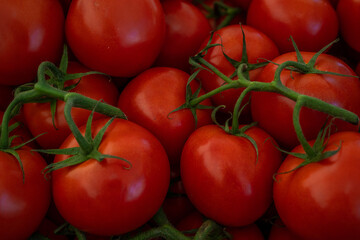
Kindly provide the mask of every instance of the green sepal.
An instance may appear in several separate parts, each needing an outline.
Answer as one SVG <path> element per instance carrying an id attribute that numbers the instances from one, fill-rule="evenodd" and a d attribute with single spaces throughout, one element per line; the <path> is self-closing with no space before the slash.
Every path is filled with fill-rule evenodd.
<path id="1" fill-rule="evenodd" d="M 54 130 L 58 130 L 55 123 L 55 118 L 57 106 L 57 100 L 55 99 L 51 99 L 50 102 L 50 106 L 52 121 L 53 127 L 56 129 Z"/>
<path id="2" fill-rule="evenodd" d="M 16 151 L 16 150 L 9 148 L 11 149 L 2 149 L 1 151 L 5 152 L 6 153 L 10 154 L 14 157 L 15 157 L 19 164 L 21 170 L 22 176 L 22 180 L 24 184 L 25 182 L 25 174 L 22 162 L 19 155 Z"/>

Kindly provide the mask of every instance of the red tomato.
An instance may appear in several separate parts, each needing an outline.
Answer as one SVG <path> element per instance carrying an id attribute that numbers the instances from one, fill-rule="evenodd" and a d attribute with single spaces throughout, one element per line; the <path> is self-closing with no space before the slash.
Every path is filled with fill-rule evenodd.
<path id="1" fill-rule="evenodd" d="M 71 132 L 68 126 L 63 112 L 65 105 L 65 103 L 61 101 L 57 101 L 57 110 L 55 116 L 55 124 L 56 128 L 53 126 L 51 112 L 50 103 L 30 103 L 24 104 L 23 110 L 26 123 L 33 136 L 38 136 L 39 134 L 46 133 L 36 139 L 40 146 L 44 148 L 58 148 L 64 140 Z M 87 75 L 89 76 L 82 77 L 78 85 L 73 89 L 71 91 L 82 94 L 90 98 L 103 101 L 111 105 L 115 105 L 119 94 L 115 84 L 108 80 L 110 79 L 103 75 Z M 80 126 L 86 123 L 91 111 L 78 108 L 74 108 L 72 111 L 72 117 L 76 124 Z M 68 73 L 88 72 L 90 70 L 75 62 L 69 62 Z M 76 80 L 66 81 L 66 87 L 79 81 L 79 79 L 74 79 Z M 99 118 L 105 115 L 95 114 L 95 119 Z"/>
<path id="2" fill-rule="evenodd" d="M 157 66 L 175 67 L 188 72 L 190 71 L 189 57 L 195 55 L 199 47 L 205 38 L 210 34 L 211 28 L 206 18 L 196 6 L 184 0 L 167 0 L 162 2 L 163 9 L 164 9 L 166 25 L 167 27 L 165 41 L 155 64 Z"/>
<path id="3" fill-rule="evenodd" d="M 353 112 L 360 116 L 360 94 L 360 81 L 354 77 L 343 77 L 327 74 L 304 74 L 288 70 L 284 70 L 281 75 L 281 81 L 283 85 L 299 93 L 318 98 L 324 101 Z M 259 126 L 276 139 L 280 146 L 290 149 L 299 144 L 293 125 L 293 110 L 295 102 L 277 93 L 263 92 L 253 92 L 251 100 L 251 109 L 253 120 L 258 122 Z M 306 108 L 302 108 L 300 115 L 300 123 L 305 136 L 308 140 L 315 139 L 317 135 L 327 119 L 327 115 L 318 111 L 313 110 Z M 317 60 L 315 67 L 319 70 L 339 73 L 349 75 L 356 75 L 350 67 L 338 58 L 325 54 L 321 54 Z M 268 64 L 258 77 L 256 81 L 265 82 L 269 82 L 273 81 L 275 71 L 278 65 L 272 64 Z M 338 131 L 351 130 L 357 131 L 357 126 L 356 126 L 338 119 L 334 121 Z M 284 54 L 274 59 L 273 62 L 280 64 L 286 61 L 297 61 L 295 52 Z M 306 52 L 301 52 L 306 64 L 315 53 Z"/>
<path id="4" fill-rule="evenodd" d="M 337 37 L 339 26 L 335 10 L 327 0 L 293 0 L 289 1 L 279 0 L 253 0 L 250 5 L 247 16 L 247 24 L 256 28 L 268 35 L 277 45 L 282 53 L 289 52 L 294 50 L 292 43 L 289 39 L 291 35 L 301 51 L 318 51 Z"/>
<path id="5" fill-rule="evenodd" d="M 106 1 L 84 0 L 73 0 L 70 6 L 66 21 L 66 36 L 70 47 L 77 58 L 85 65 L 92 69 L 115 76 L 122 77 L 131 77 L 136 75 L 152 65 L 159 53 L 163 43 L 165 35 L 165 25 L 164 14 L 159 0 L 110 0 Z"/>
<path id="6" fill-rule="evenodd" d="M 194 211 L 194 207 L 186 195 L 183 185 L 181 181 L 177 181 L 173 183 L 172 182 L 168 190 L 168 194 L 163 203 L 162 207 L 168 219 L 171 223 L 175 225 L 182 219 L 189 214 Z"/>
<path id="7" fill-rule="evenodd" d="M 124 158 L 131 163 L 131 169 L 125 169 L 130 166 L 122 160 L 111 158 L 106 158 L 100 162 L 94 159 L 90 159 L 78 165 L 64 168 L 52 172 L 52 185 L 54 202 L 61 215 L 71 224 L 80 230 L 96 235 L 104 236 L 119 235 L 135 229 L 146 223 L 159 209 L 165 197 L 169 184 L 170 175 L 169 164 L 165 151 L 157 139 L 149 132 L 135 123 L 117 118 L 108 128 L 99 147 L 99 152 Z M 93 133 L 96 134 L 104 126 L 108 119 L 102 119 L 93 123 Z M 66 139 L 61 148 L 75 147 L 77 143 L 72 135 Z M 60 162 L 70 157 L 63 155 L 56 155 L 54 162 Z"/>
<path id="8" fill-rule="evenodd" d="M 36 77 L 38 65 L 45 60 L 55 62 L 60 59 L 63 46 L 64 22 L 64 15 L 61 6 L 57 0 L 14 0 L 10 1 L 6 0 L 1 0 L 0 3 L 0 68 L 0 84 L 5 85 L 17 85 L 33 81 Z"/>
<path id="9" fill-rule="evenodd" d="M 347 44 L 352 48 L 358 52 L 360 52 L 360 1 L 356 0 L 341 0 L 338 4 L 336 10 L 339 18 L 341 35 Z"/>
<path id="10" fill-rule="evenodd" d="M 266 35 L 251 27 L 242 25 L 242 26 L 246 39 L 246 43 L 248 59 L 249 63 L 255 63 L 263 61 L 266 59 L 270 60 L 279 55 L 278 50 L 274 43 Z M 243 35 L 240 25 L 230 25 L 215 32 L 211 44 L 218 44 L 222 43 L 224 47 L 224 52 L 230 57 L 238 61 L 240 61 L 242 57 L 242 41 Z M 204 59 L 213 65 L 224 74 L 228 76 L 232 75 L 234 73 L 235 69 L 225 57 L 221 47 L 217 46 L 209 49 Z M 239 96 L 243 90 L 243 88 L 233 89 L 227 90 L 215 95 L 211 99 L 214 105 L 224 105 L 227 107 L 222 111 L 227 112 L 232 112 L 235 104 Z M 224 80 L 214 74 L 204 70 L 197 75 L 205 91 L 210 91 L 224 85 Z M 249 79 L 254 80 L 260 71 L 260 69 L 251 71 Z M 201 49 L 205 47 L 209 39 L 206 39 L 202 44 Z M 244 115 L 249 114 L 245 112 Z"/>
<path id="11" fill-rule="evenodd" d="M 360 189 L 358 184 L 360 181 L 360 175 L 358 170 L 360 167 L 360 133 L 354 132 L 341 132 L 330 136 L 325 151 L 332 151 L 340 148 L 339 152 L 328 158 L 315 163 L 309 164 L 290 173 L 277 175 L 277 180 L 274 184 L 274 201 L 279 214 L 285 225 L 292 231 L 298 235 L 306 239 L 360 239 L 360 216 L 359 212 L 360 206 Z M 290 171 L 304 161 L 289 154 L 277 172 L 281 173 Z M 302 147 L 298 146 L 291 152 L 298 153 L 304 153 Z"/>
<path id="12" fill-rule="evenodd" d="M 297 236 L 292 232 L 283 224 L 281 220 L 277 220 L 272 226 L 270 231 L 268 240 L 301 240 L 301 238 Z"/>
<path id="13" fill-rule="evenodd" d="M 263 240 L 265 239 L 260 230 L 255 224 L 250 224 L 250 225 L 243 227 L 239 228 L 241 227 L 235 228 L 235 227 L 224 229 L 229 233 L 230 233 L 232 237 L 231 239 L 234 240 Z"/>
<path id="14" fill-rule="evenodd" d="M 50 182 L 45 179 L 41 171 L 46 167 L 46 163 L 39 153 L 31 151 L 26 147 L 16 151 L 22 160 L 25 176 L 25 180 L 23 183 L 23 176 L 18 162 L 13 156 L 1 151 L 0 152 L 0 167 L 1 171 L 0 178 L 0 235 L 2 239 L 13 240 L 25 240 L 36 231 L 38 227 L 41 223 L 46 213 L 49 206 L 51 197 Z"/>
<path id="15" fill-rule="evenodd" d="M 193 211 L 180 220 L 176 227 L 178 230 L 184 232 L 185 235 L 188 236 L 195 236 L 196 230 L 202 225 L 205 220 L 204 216 L 200 213 L 197 211 Z M 187 231 L 195 231 L 193 232 L 189 232 Z"/>
<path id="16" fill-rule="evenodd" d="M 182 71 L 174 68 L 156 67 L 147 70 L 130 81 L 120 95 L 118 102 L 118 107 L 125 113 L 129 120 L 133 121 L 146 128 L 150 131 L 161 141 L 168 155 L 171 164 L 179 164 L 181 152 L 184 144 L 189 135 L 195 130 L 195 124 L 193 116 L 189 109 L 184 109 L 173 113 L 169 115 L 169 113 L 185 103 L 185 91 L 187 82 L 189 75 Z M 198 120 L 197 127 L 212 123 L 211 116 L 211 111 L 207 110 L 197 110 L 197 114 Z M 194 92 L 199 86 L 194 80 L 191 85 Z M 201 104 L 210 105 L 210 100 L 206 100 Z"/>
<path id="17" fill-rule="evenodd" d="M 255 148 L 248 139 L 229 134 L 216 125 L 208 125 L 198 129 L 190 136 L 185 145 L 182 153 L 181 164 L 181 176 L 187 195 L 196 208 L 207 217 L 212 219 L 221 224 L 227 226 L 244 226 L 252 223 L 258 219 L 266 210 L 269 207 L 272 200 L 272 176 L 277 170 L 281 160 L 281 154 L 275 147 L 269 135 L 258 127 L 253 127 L 244 132 L 249 136 L 257 143 L 259 154 L 257 159 Z"/>

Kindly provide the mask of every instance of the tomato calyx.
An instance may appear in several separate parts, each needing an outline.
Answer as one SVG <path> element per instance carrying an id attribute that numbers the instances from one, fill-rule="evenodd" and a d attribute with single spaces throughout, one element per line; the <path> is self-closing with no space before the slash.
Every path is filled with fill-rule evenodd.
<path id="1" fill-rule="evenodd" d="M 205 18 L 219 20 L 224 17 L 224 18 L 220 23 L 215 26 L 215 30 L 217 30 L 230 24 L 231 22 L 235 17 L 243 12 L 243 9 L 242 9 L 238 7 L 233 7 L 226 4 L 222 1 L 216 1 L 214 2 L 212 7 L 208 5 L 202 0 L 195 0 L 193 1 L 195 5 L 201 5 L 201 6 L 207 13 Z"/>
<path id="2" fill-rule="evenodd" d="M 329 121 L 331 122 L 325 124 L 317 136 L 312 146 L 309 143 L 304 137 L 302 133 L 300 133 L 301 144 L 305 152 L 305 153 L 290 152 L 281 149 L 276 146 L 278 150 L 287 154 L 303 160 L 299 165 L 294 168 L 290 170 L 285 172 L 275 173 L 273 177 L 276 182 L 276 175 L 282 174 L 286 174 L 294 171 L 309 164 L 319 162 L 332 156 L 339 152 L 341 145 L 341 141 L 337 149 L 329 151 L 324 151 L 328 144 L 327 143 L 331 133 L 332 122 L 334 121 L 334 118 Z M 296 115 L 300 112 L 299 107 L 294 115 Z M 297 124 L 294 127 L 298 129 L 301 125 Z"/>
<path id="3" fill-rule="evenodd" d="M 71 104 L 66 103 L 64 110 L 69 126 L 73 133 L 73 134 L 79 145 L 79 147 L 77 147 L 62 149 L 36 150 L 36 151 L 45 153 L 50 154 L 57 154 L 70 155 L 72 156 L 63 161 L 58 162 L 49 164 L 44 170 L 45 176 L 51 172 L 65 167 L 74 166 L 84 162 L 90 159 L 96 160 L 100 162 L 106 158 L 113 158 L 121 160 L 127 163 L 130 167 L 124 167 L 124 169 L 129 169 L 132 167 L 131 162 L 123 158 L 116 156 L 111 155 L 103 154 L 98 151 L 99 146 L 106 131 L 115 118 L 111 118 L 101 129 L 93 139 L 92 136 L 92 130 L 91 130 L 94 111 L 96 109 L 93 110 L 88 119 L 84 136 L 80 132 L 76 125 L 71 118 L 70 114 L 71 110 Z"/>

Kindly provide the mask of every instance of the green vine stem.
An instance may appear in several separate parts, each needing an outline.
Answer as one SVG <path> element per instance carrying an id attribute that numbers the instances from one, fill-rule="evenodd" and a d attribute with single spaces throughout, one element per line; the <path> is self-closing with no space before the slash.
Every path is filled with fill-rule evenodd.
<path id="1" fill-rule="evenodd" d="M 255 81 L 250 81 L 244 78 L 240 78 L 233 80 L 223 74 L 208 62 L 199 58 L 199 62 L 205 65 L 205 66 L 216 74 L 227 83 L 218 88 L 211 91 L 197 98 L 192 99 L 189 103 L 191 107 L 195 107 L 197 105 L 206 98 L 210 97 L 218 93 L 227 89 L 234 88 L 251 88 L 251 91 L 274 92 L 282 95 L 296 102 L 300 99 L 302 99 L 302 106 L 310 108 L 330 115 L 334 117 L 342 119 L 350 123 L 354 124 L 358 124 L 359 120 L 358 116 L 350 111 L 344 109 L 323 101 L 317 98 L 301 94 L 294 91 L 286 87 L 281 83 L 280 79 L 280 75 L 283 70 L 288 68 L 293 67 L 300 70 L 305 72 L 310 69 L 305 65 L 297 62 L 292 61 L 288 61 L 281 64 L 275 72 L 275 76 L 273 81 L 268 83 Z M 238 107 L 241 105 L 237 103 Z"/>
<path id="2" fill-rule="evenodd" d="M 0 145 L 0 149 L 9 149 L 9 132 L 8 127 L 10 119 L 14 116 L 14 109 L 17 109 L 26 103 L 33 102 L 40 102 L 47 99 L 54 99 L 64 101 L 70 101 L 72 107 L 77 107 L 89 110 L 93 110 L 97 105 L 96 112 L 112 117 L 116 117 L 126 119 L 125 114 L 118 108 L 102 102 L 89 98 L 77 93 L 64 91 L 54 87 L 47 82 L 45 77 L 50 71 L 50 73 L 59 77 L 63 77 L 64 73 L 59 70 L 52 62 L 43 62 L 39 65 L 38 72 L 38 80 L 31 89 L 20 92 L 14 98 L 5 111 L 1 126 Z"/>

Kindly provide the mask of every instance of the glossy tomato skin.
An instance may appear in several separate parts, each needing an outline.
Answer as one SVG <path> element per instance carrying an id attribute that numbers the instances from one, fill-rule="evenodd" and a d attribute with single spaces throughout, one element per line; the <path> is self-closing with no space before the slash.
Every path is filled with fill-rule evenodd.
<path id="1" fill-rule="evenodd" d="M 305 74 L 293 72 L 286 70 L 281 74 L 281 81 L 283 85 L 299 93 L 318 98 L 324 101 L 351 111 L 360 116 L 360 105 L 358 104 L 360 100 L 360 83 L 358 79 L 354 77 L 343 77 L 327 74 Z M 253 91 L 251 101 L 251 112 L 254 121 L 258 122 L 259 126 L 276 139 L 280 146 L 290 149 L 299 144 L 293 125 L 292 115 L 295 103 L 294 101 L 275 93 L 265 92 L 257 93 Z M 313 110 L 307 108 L 303 108 L 300 113 L 300 123 L 305 136 L 308 140 L 315 139 L 322 126 L 324 125 L 327 118 L 326 114 Z M 324 71 L 334 72 L 349 75 L 356 76 L 353 70 L 341 60 L 335 57 L 325 54 L 319 56 L 315 65 L 316 69 Z M 270 82 L 273 80 L 275 71 L 277 67 L 275 64 L 268 64 L 256 79 L 261 82 Z M 351 130 L 356 131 L 357 126 L 337 119 L 334 122 L 338 131 Z M 297 61 L 296 54 L 293 52 L 284 54 L 273 60 L 274 63 L 280 64 L 286 61 Z M 309 52 L 301 52 L 306 64 L 314 54 Z"/>
<path id="2" fill-rule="evenodd" d="M 18 161 L 12 156 L 1 151 L 0 154 L 0 170 L 1 168 L 0 180 L 0 235 L 2 239 L 13 240 L 25 240 L 36 231 L 38 227 L 41 223 L 46 213 L 49 206 L 51 197 L 50 182 L 44 178 L 42 171 L 46 166 L 46 162 L 37 152 L 31 151 L 30 148 L 25 147 L 17 151 L 23 164 L 25 175 L 25 181 L 23 184 L 22 173 Z"/>
<path id="3" fill-rule="evenodd" d="M 25 0 L 27 1 L 19 0 L 9 1 L 5 0 L 1 0 L 0 19 L 0 84 L 5 85 L 18 85 L 33 81 L 36 76 L 38 65 L 45 60 L 55 62 L 59 60 L 63 46 L 64 34 L 64 15 L 61 6 L 57 0 Z"/>
<path id="4" fill-rule="evenodd" d="M 176 165 L 179 163 L 183 145 L 188 137 L 195 129 L 195 122 L 192 114 L 189 109 L 184 109 L 176 112 L 170 113 L 185 103 L 185 97 L 186 85 L 190 74 L 174 68 L 160 67 L 156 67 L 147 70 L 130 81 L 130 82 L 121 93 L 118 102 L 118 107 L 125 113 L 129 120 L 133 121 L 144 127 L 153 133 L 160 141 L 163 145 L 168 155 L 170 163 Z M 197 116 L 198 118 L 197 127 L 212 123 L 210 110 L 197 110 Z M 200 86 L 195 80 L 191 84 L 193 92 Z M 211 104 L 209 100 L 204 100 L 201 104 L 210 106 Z M 202 90 L 199 95 L 203 94 Z"/>
<path id="5" fill-rule="evenodd" d="M 169 164 L 166 154 L 161 144 L 150 132 L 136 124 L 126 120 L 116 119 L 111 124 L 107 130 L 100 145 L 99 150 L 102 154 L 114 155 L 128 160 L 131 164 L 131 168 L 127 169 L 130 165 L 119 159 L 107 158 L 100 162 L 90 159 L 78 165 L 57 170 L 52 173 L 52 185 L 54 202 L 61 215 L 71 224 L 81 230 L 96 235 L 104 236 L 119 235 L 134 230 L 147 222 L 159 209 L 165 197 L 169 184 L 170 175 Z M 93 123 L 93 133 L 96 134 L 109 119 L 101 119 Z M 66 139 L 61 148 L 75 147 L 77 143 L 72 135 Z M 54 162 L 61 162 L 69 156 L 57 155 Z"/>
<path id="6" fill-rule="evenodd" d="M 190 200 L 199 211 L 206 216 L 225 226 L 244 226 L 255 222 L 266 210 L 269 207 L 272 200 L 272 175 L 276 172 L 281 161 L 281 153 L 275 148 L 274 143 L 269 135 L 258 127 L 253 127 L 244 132 L 248 135 L 257 143 L 259 154 L 257 159 L 255 149 L 248 139 L 242 137 L 238 137 L 227 133 L 219 127 L 215 125 L 208 125 L 198 129 L 190 136 L 185 145 L 182 153 L 181 164 L 181 175 L 185 190 Z"/>
<path id="7" fill-rule="evenodd" d="M 161 3 L 165 14 L 166 30 L 166 35 L 165 40 L 155 64 L 157 66 L 175 67 L 188 72 L 190 71 L 189 57 L 190 57 L 196 54 L 199 47 L 205 38 L 210 34 L 211 28 L 207 19 L 203 13 L 194 5 L 184 0 L 166 0 Z"/>
<path id="8" fill-rule="evenodd" d="M 329 139 L 325 151 L 331 151 L 340 148 L 339 152 L 332 156 L 319 162 L 309 164 L 294 171 L 287 174 L 280 174 L 276 176 L 277 180 L 274 184 L 274 201 L 279 214 L 285 225 L 292 231 L 305 239 L 360 239 L 360 234 L 359 227 L 360 221 L 359 209 L 360 207 L 360 191 L 358 185 L 360 178 L 359 172 L 360 140 L 360 133 L 354 132 L 341 132 L 332 135 Z M 279 173 L 289 171 L 302 162 L 301 159 L 289 155 L 284 161 L 278 171 Z M 291 152 L 300 153 L 304 152 L 301 146 L 298 146 Z"/>
<path id="9" fill-rule="evenodd" d="M 360 53 L 360 24 L 359 26 L 360 18 L 360 2 L 357 0 L 341 0 L 338 4 L 336 10 L 339 18 L 341 35 L 347 44 L 353 49 Z"/>
<path id="10" fill-rule="evenodd" d="M 56 128 L 53 126 L 51 112 L 50 103 L 30 103 L 24 104 L 23 110 L 26 123 L 33 136 L 38 136 L 39 134 L 46 133 L 36 139 L 40 146 L 47 149 L 50 148 L 58 148 L 71 132 L 65 119 L 64 112 L 65 102 L 61 101 L 57 101 L 57 109 L 55 115 L 55 124 Z M 78 85 L 70 91 L 79 93 L 90 98 L 103 101 L 111 105 L 115 105 L 119 94 L 115 84 L 107 77 L 103 75 L 87 75 L 89 76 L 82 77 Z M 72 118 L 78 126 L 85 124 L 89 116 L 91 111 L 78 108 L 72 108 Z M 69 62 L 68 73 L 78 73 L 91 71 L 77 62 Z M 66 84 L 68 86 L 74 84 L 80 80 L 78 79 L 67 81 Z M 94 114 L 94 118 L 97 119 L 105 115 Z"/>
<path id="11" fill-rule="evenodd" d="M 85 0 L 73 0 L 70 6 L 66 21 L 66 36 L 70 47 L 79 61 L 90 68 L 113 76 L 122 77 L 132 77 L 151 66 L 159 53 L 163 43 L 165 35 L 165 25 L 164 14 L 159 0 L 113 0 L 109 1 Z"/>
<path id="12" fill-rule="evenodd" d="M 336 13 L 334 9 L 331 5 L 328 0 L 294 0 L 290 1 L 276 0 L 253 0 L 250 5 L 247 15 L 247 24 L 262 31 L 270 37 L 277 45 L 281 53 L 294 51 L 292 43 L 289 39 L 291 35 L 301 51 L 318 51 L 337 37 L 339 25 Z"/>
<path id="13" fill-rule="evenodd" d="M 274 42 L 261 32 L 251 27 L 244 25 L 241 26 L 237 24 L 225 27 L 215 32 L 211 42 L 213 44 L 223 44 L 225 53 L 231 58 L 240 61 L 242 57 L 242 39 L 243 37 L 241 27 L 243 29 L 246 39 L 247 54 L 249 63 L 255 63 L 263 61 L 266 59 L 270 60 L 278 56 L 279 52 Z M 219 45 L 208 50 L 207 54 L 203 58 L 214 66 L 225 75 L 230 76 L 234 73 L 235 69 L 223 54 L 222 48 Z M 214 105 L 224 105 L 227 107 L 222 111 L 227 112 L 232 112 L 236 102 L 243 89 L 242 87 L 238 89 L 229 89 L 213 96 L 211 99 Z M 225 82 L 215 74 L 206 71 L 202 71 L 197 75 L 205 91 L 208 92 L 222 86 Z M 250 72 L 250 80 L 255 80 L 261 69 L 257 69 Z M 209 38 L 203 41 L 203 43 L 200 49 L 205 47 L 209 40 Z M 244 112 L 244 114 L 249 114 L 248 112 Z M 247 98 L 244 102 L 248 100 Z"/>

